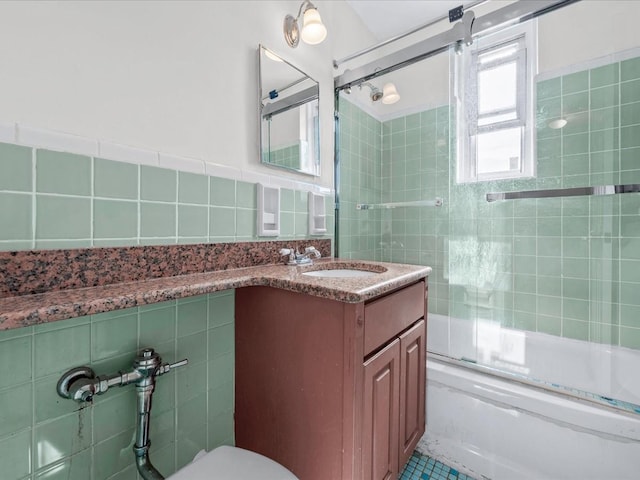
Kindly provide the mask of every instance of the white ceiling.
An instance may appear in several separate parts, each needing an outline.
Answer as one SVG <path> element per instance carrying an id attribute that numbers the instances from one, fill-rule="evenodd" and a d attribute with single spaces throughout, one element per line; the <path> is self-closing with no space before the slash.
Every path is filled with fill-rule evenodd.
<path id="1" fill-rule="evenodd" d="M 470 4 L 472 0 L 346 0 L 350 7 L 355 11 L 372 33 L 380 42 L 401 34 L 428 23 L 447 14 L 449 10 L 458 6 Z"/>

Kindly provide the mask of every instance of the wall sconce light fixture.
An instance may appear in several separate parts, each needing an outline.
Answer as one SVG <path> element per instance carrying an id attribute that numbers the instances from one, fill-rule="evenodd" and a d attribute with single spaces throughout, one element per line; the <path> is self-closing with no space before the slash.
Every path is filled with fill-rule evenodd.
<path id="1" fill-rule="evenodd" d="M 326 38 L 327 30 L 322 21 L 319 13 L 317 9 L 309 0 L 305 0 L 300 7 L 297 17 L 286 15 L 283 27 L 285 39 L 288 45 L 293 48 L 297 47 L 301 36 L 304 42 L 311 45 L 315 45 L 320 43 Z M 302 29 L 299 28 L 298 21 L 302 14 Z"/>

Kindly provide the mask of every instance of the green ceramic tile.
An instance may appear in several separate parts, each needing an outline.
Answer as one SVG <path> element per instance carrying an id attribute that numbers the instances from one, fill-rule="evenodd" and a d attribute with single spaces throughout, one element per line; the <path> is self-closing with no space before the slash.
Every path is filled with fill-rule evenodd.
<path id="1" fill-rule="evenodd" d="M 21 479 L 31 472 L 31 430 L 25 430 L 0 440 L 0 452 L 3 452 L 0 456 L 0 470 L 4 478 L 11 479 Z"/>
<path id="2" fill-rule="evenodd" d="M 45 469 L 38 472 L 33 479 L 38 480 L 85 480 L 91 477 L 91 449 L 88 448 L 75 455 L 66 458 L 62 461 L 51 465 Z"/>
<path id="3" fill-rule="evenodd" d="M 177 172 L 173 170 L 150 166 L 142 165 L 140 168 L 140 196 L 141 200 L 163 201 L 168 202 L 175 202 L 177 197 L 176 195 L 177 191 L 176 178 Z"/>
<path id="4" fill-rule="evenodd" d="M 177 460 L 176 467 L 179 469 L 192 462 L 195 455 L 201 450 L 205 449 L 207 445 L 207 425 L 201 425 L 196 429 L 189 432 L 184 437 L 188 440 L 177 444 Z"/>
<path id="5" fill-rule="evenodd" d="M 132 449 L 135 439 L 134 428 L 102 442 L 95 444 L 93 448 L 93 478 L 106 479 L 130 466 L 131 465 Z"/>
<path id="6" fill-rule="evenodd" d="M 308 192 L 304 191 L 294 191 L 294 195 L 295 199 L 294 201 L 295 207 L 295 213 L 308 213 Z"/>
<path id="7" fill-rule="evenodd" d="M 34 382 L 34 419 L 35 423 L 39 423 L 59 417 L 65 416 L 74 412 L 80 408 L 79 404 L 60 397 L 57 393 L 56 386 L 59 379 L 59 375 L 51 375 Z"/>
<path id="8" fill-rule="evenodd" d="M 29 240 L 33 237 L 32 220 L 32 195 L 28 194 L 12 193 L 0 193 L 0 240 Z"/>
<path id="9" fill-rule="evenodd" d="M 575 154 L 588 153 L 589 149 L 589 134 L 575 134 L 573 135 L 568 135 L 563 137 L 563 155 L 571 155 Z"/>
<path id="10" fill-rule="evenodd" d="M 617 84 L 590 90 L 590 108 L 593 110 L 615 106 L 617 106 L 619 101 L 619 88 Z"/>
<path id="11" fill-rule="evenodd" d="M 291 212 L 295 211 L 295 192 L 292 190 L 284 188 L 280 188 L 280 203 L 282 212 Z"/>
<path id="12" fill-rule="evenodd" d="M 133 391 L 121 391 L 108 392 L 107 396 L 101 399 L 102 401 L 93 406 L 94 444 L 100 442 L 113 436 L 130 430 L 132 425 L 131 419 L 136 417 L 136 397 L 133 393 Z M 157 389 L 161 388 L 158 383 Z"/>
<path id="13" fill-rule="evenodd" d="M 235 206 L 236 192 L 236 181 L 229 179 L 217 177 L 210 177 L 210 204 L 216 206 L 228 206 L 232 207 Z"/>
<path id="14" fill-rule="evenodd" d="M 176 358 L 180 359 L 188 357 L 190 365 L 195 365 L 199 363 L 207 361 L 207 337 L 202 331 L 188 336 L 178 337 L 177 344 Z"/>
<path id="15" fill-rule="evenodd" d="M 60 239 L 89 239 L 91 234 L 91 200 L 87 198 L 61 197 L 45 195 L 36 195 L 36 230 L 35 235 L 37 240 Z"/>
<path id="16" fill-rule="evenodd" d="M 243 208 L 253 209 L 257 208 L 256 197 L 256 184 L 239 181 L 236 184 L 236 206 Z"/>
<path id="17" fill-rule="evenodd" d="M 94 195 L 97 197 L 102 197 L 137 200 L 138 196 L 138 165 L 97 158 L 94 161 Z"/>
<path id="18" fill-rule="evenodd" d="M 562 323 L 561 319 L 557 316 L 551 316 L 539 315 L 537 319 L 537 331 L 543 333 L 559 336 L 561 333 Z"/>
<path id="19" fill-rule="evenodd" d="M 222 390 L 227 389 L 231 390 L 230 394 L 233 395 L 234 365 L 234 355 L 232 351 L 226 353 L 215 357 L 209 360 L 208 367 L 208 384 L 210 389 Z M 208 412 L 217 414 L 221 412 L 212 412 Z"/>
<path id="20" fill-rule="evenodd" d="M 590 70 L 590 87 L 595 88 L 615 84 L 619 82 L 619 70 L 620 64 L 616 63 L 610 64 Z"/>
<path id="21" fill-rule="evenodd" d="M 86 196 L 91 195 L 91 186 L 92 170 L 91 159 L 85 156 L 67 153 L 57 152 L 46 150 L 36 150 L 36 191 L 39 193 L 51 193 Z"/>
<path id="22" fill-rule="evenodd" d="M 175 339 L 176 333 L 176 308 L 174 304 L 163 305 L 162 308 L 146 310 L 141 310 L 139 316 L 140 327 L 139 340 L 139 348 L 153 347 L 157 344 L 163 343 Z"/>
<path id="23" fill-rule="evenodd" d="M 140 237 L 175 237 L 176 233 L 176 209 L 175 205 L 166 203 L 158 203 L 140 202 Z"/>
<path id="24" fill-rule="evenodd" d="M 619 126 L 619 121 L 620 109 L 617 107 L 610 107 L 597 110 L 592 110 L 590 113 L 590 128 L 592 131 L 616 128 Z"/>
<path id="25" fill-rule="evenodd" d="M 640 101 L 635 103 L 625 104 L 620 107 L 620 120 L 621 126 L 627 126 L 640 124 Z"/>
<path id="26" fill-rule="evenodd" d="M 562 91 L 563 95 L 572 94 L 570 93 L 581 92 L 589 89 L 589 71 L 582 71 L 566 75 L 562 77 Z"/>
<path id="27" fill-rule="evenodd" d="M 32 426 L 32 385 L 28 383 L 2 390 L 0 390 L 0 438 Z"/>
<path id="28" fill-rule="evenodd" d="M 208 313 L 208 300 L 206 296 L 200 296 L 178 301 L 177 310 L 177 316 L 178 336 L 181 337 L 193 334 L 194 333 L 201 332 L 207 329 Z"/>
<path id="29" fill-rule="evenodd" d="M 541 295 L 554 296 L 561 296 L 561 279 L 555 276 L 553 277 L 538 275 L 536 276 L 537 286 L 537 294 Z"/>
<path id="30" fill-rule="evenodd" d="M 640 125 L 633 125 L 635 126 L 624 127 L 620 129 L 620 147 L 624 149 L 629 148 L 640 147 Z"/>
<path id="31" fill-rule="evenodd" d="M 293 237 L 295 233 L 294 226 L 294 218 L 295 214 L 291 212 L 281 212 L 280 217 L 280 238 L 289 238 Z M 341 239 L 342 242 L 345 239 Z"/>
<path id="32" fill-rule="evenodd" d="M 634 328 L 620 327 L 620 346 L 636 349 L 640 349 L 640 328 Z"/>
<path id="33" fill-rule="evenodd" d="M 563 95 L 562 100 L 562 109 L 563 115 L 569 115 L 587 111 L 589 108 L 589 96 L 588 92 L 574 93 L 576 94 Z"/>
<path id="34" fill-rule="evenodd" d="M 91 325 L 91 343 L 92 349 L 91 356 L 92 362 L 127 353 L 135 353 L 137 346 L 137 315 L 135 311 L 123 316 L 100 321 L 93 321 Z"/>
<path id="35" fill-rule="evenodd" d="M 590 148 L 591 152 L 607 151 L 617 149 L 619 148 L 619 137 L 620 133 L 619 129 L 613 129 L 609 130 L 591 131 L 590 140 Z M 633 127 L 625 127 L 628 128 L 635 128 Z"/>
<path id="36" fill-rule="evenodd" d="M 210 212 L 209 235 L 213 237 L 234 237 L 236 232 L 236 227 L 235 223 L 236 219 L 236 212 L 234 208 L 216 207 L 210 207 Z"/>
<path id="37" fill-rule="evenodd" d="M 228 353 L 234 350 L 234 324 L 228 324 L 222 326 L 209 329 L 208 333 L 209 349 L 209 355 L 211 359 L 221 355 Z"/>
<path id="38" fill-rule="evenodd" d="M 254 238 L 258 236 L 256 231 L 257 225 L 256 214 L 257 216 L 256 210 L 250 209 L 236 208 L 236 236 L 244 238 Z"/>
<path id="39" fill-rule="evenodd" d="M 0 143 L 0 171 L 2 171 L 0 178 L 0 190 L 22 191 L 31 192 L 33 188 L 32 183 L 32 149 L 30 148 L 4 143 Z"/>
<path id="40" fill-rule="evenodd" d="M 202 420 L 202 414 L 207 411 L 207 395 L 206 390 L 189 399 L 184 402 L 179 402 L 178 415 L 178 432 L 179 438 L 189 438 L 193 431 L 201 429 L 204 427 Z M 205 432 L 205 439 L 203 443 L 198 442 L 198 449 L 206 448 L 206 429 Z"/>
<path id="41" fill-rule="evenodd" d="M 185 402 L 192 398 L 205 393 L 207 389 L 206 382 L 202 380 L 207 378 L 207 362 L 193 363 L 181 368 L 175 372 L 176 382 L 176 390 L 178 393 L 177 403 L 179 411 Z M 201 414 L 204 412 L 197 412 Z"/>
<path id="42" fill-rule="evenodd" d="M 636 80 L 632 81 L 626 82 L 620 84 L 620 103 L 623 104 L 636 102 L 640 101 L 640 80 Z"/>
<path id="43" fill-rule="evenodd" d="M 178 172 L 178 201 L 182 203 L 208 205 L 209 201 L 209 180 L 208 176 L 185 172 Z"/>
<path id="44" fill-rule="evenodd" d="M 295 225 L 294 228 L 295 232 L 295 236 L 300 238 L 309 236 L 308 213 L 297 213 L 296 211 L 294 218 Z"/>
<path id="45" fill-rule="evenodd" d="M 214 294 L 210 294 L 208 298 L 208 327 L 213 328 L 234 323 L 235 314 L 235 297 L 233 291 L 224 291 Z"/>
<path id="46" fill-rule="evenodd" d="M 64 371 L 73 367 L 88 364 L 90 360 L 91 330 L 89 325 L 81 325 L 76 327 L 35 334 L 34 339 L 34 374 L 36 379 L 47 375 Z"/>
<path id="47" fill-rule="evenodd" d="M 623 61 L 620 64 L 621 77 L 621 81 L 631 80 L 640 78 L 640 58 L 635 58 Z"/>
<path id="48" fill-rule="evenodd" d="M 32 378 L 32 365 L 31 361 L 32 351 L 32 336 L 9 339 L 0 342 L 0 388 L 8 387 L 24 383 Z"/>
<path id="49" fill-rule="evenodd" d="M 93 213 L 94 225 L 93 234 L 94 238 L 137 238 L 138 234 L 138 206 L 137 202 L 128 201 L 106 200 L 95 199 L 93 202 L 94 214 Z"/>
<path id="50" fill-rule="evenodd" d="M 52 421 L 37 425 L 34 432 L 35 443 L 34 462 L 35 469 L 40 469 L 67 456 L 77 453 L 91 446 L 92 432 L 92 425 L 89 409 L 81 409 L 73 414 L 58 418 Z"/>
<path id="51" fill-rule="evenodd" d="M 564 297 L 575 299 L 584 300 L 589 300 L 589 283 L 587 280 L 574 278 L 563 278 L 562 287 L 563 285 L 562 293 Z"/>
<path id="52" fill-rule="evenodd" d="M 154 463 L 157 469 L 166 475 L 170 475 L 177 471 L 175 457 L 175 448 L 174 444 L 164 446 L 157 449 L 155 445 L 152 444 L 150 451 L 150 456 L 154 459 Z M 120 478 L 112 477 L 115 480 L 137 480 L 135 468 L 133 470 L 133 477 Z"/>
<path id="53" fill-rule="evenodd" d="M 179 205 L 178 208 L 178 237 L 206 237 L 208 234 L 208 220 L 209 210 L 207 206 Z"/>

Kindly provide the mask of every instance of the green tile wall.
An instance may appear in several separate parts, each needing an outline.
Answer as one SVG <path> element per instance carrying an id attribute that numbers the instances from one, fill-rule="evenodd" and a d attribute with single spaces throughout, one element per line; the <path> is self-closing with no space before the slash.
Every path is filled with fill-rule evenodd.
<path id="1" fill-rule="evenodd" d="M 298 170 L 300 169 L 300 148 L 299 144 L 289 146 L 280 148 L 270 152 L 266 152 L 264 155 L 264 161 L 271 164 L 293 169 Z"/>
<path id="2" fill-rule="evenodd" d="M 3 480 L 35 479 L 137 479 L 132 448 L 135 419 L 134 386 L 110 391 L 86 408 L 56 395 L 55 387 L 61 372 L 76 366 L 90 364 L 99 375 L 129 368 L 138 349 L 151 345 L 167 362 L 189 357 L 190 365 L 160 378 L 154 395 L 151 460 L 165 476 L 189 462 L 199 450 L 233 443 L 234 322 L 234 290 L 225 292 L 8 331 L 0 332 L 0 475 Z M 0 250 L 243 241 L 261 240 L 256 233 L 256 187 L 253 183 L 0 143 Z M 308 238 L 307 192 L 281 188 L 281 239 Z M 326 197 L 329 231 L 325 238 L 333 235 L 333 198 Z"/>
<path id="3" fill-rule="evenodd" d="M 640 195 L 527 200 L 487 203 L 484 199 L 487 192 L 640 182 L 640 57 L 537 82 L 537 173 L 536 178 L 457 185 L 455 181 L 454 129 L 450 129 L 447 106 L 379 123 L 342 97 L 340 103 L 341 198 L 340 255 L 429 265 L 435 268 L 430 280 L 429 311 L 474 321 L 478 319 L 493 321 L 506 327 L 530 330 L 571 338 L 640 349 L 640 325 L 633 320 L 640 312 L 633 293 L 640 287 L 640 221 Z M 382 211 L 356 212 L 353 204 L 431 199 L 439 195 L 446 200 L 442 208 L 404 208 Z M 367 151 L 366 143 L 380 147 L 380 180 L 369 186 L 366 172 L 376 168 L 377 150 Z M 561 130 L 550 129 L 547 122 L 563 116 L 569 123 Z"/>
<path id="4" fill-rule="evenodd" d="M 188 357 L 189 365 L 158 378 L 152 412 L 151 459 L 165 477 L 190 461 L 199 449 L 210 449 L 223 444 L 233 444 L 234 291 L 227 291 L 191 298 L 56 322 L 39 326 L 0 332 L 0 467 L 3 479 L 79 479 L 136 478 L 132 449 L 135 428 L 136 402 L 134 386 L 115 388 L 96 398 L 92 404 L 83 406 L 57 396 L 55 389 L 60 374 L 72 367 L 89 364 L 99 375 L 130 369 L 137 350 L 149 346 L 155 348 L 164 360 L 170 362 Z"/>
<path id="5" fill-rule="evenodd" d="M 0 143 L 0 250 L 20 250 L 36 248 L 63 248 L 248 241 L 261 240 L 256 231 L 256 186 L 252 183 L 143 165 L 136 165 L 98 158 Z M 282 188 L 281 193 L 283 217 L 280 239 L 309 238 L 307 204 L 295 204 L 292 199 L 296 195 L 306 198 L 306 192 Z M 328 224 L 332 227 L 324 238 L 331 238 L 333 234 L 333 198 L 327 197 Z"/>

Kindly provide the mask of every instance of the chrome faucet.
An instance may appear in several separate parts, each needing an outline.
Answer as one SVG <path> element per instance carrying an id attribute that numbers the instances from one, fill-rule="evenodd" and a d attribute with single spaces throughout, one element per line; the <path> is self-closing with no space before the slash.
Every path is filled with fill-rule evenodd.
<path id="1" fill-rule="evenodd" d="M 94 371 L 89 367 L 85 366 L 74 368 L 62 375 L 57 384 L 57 391 L 60 396 L 80 402 L 91 402 L 94 396 L 103 394 L 112 386 L 124 386 L 132 383 L 136 384 L 137 404 L 136 441 L 133 448 L 136 459 L 136 467 L 144 480 L 163 480 L 164 478 L 150 462 L 148 453 L 150 445 L 149 434 L 149 427 L 152 395 L 155 388 L 156 377 L 160 376 L 176 368 L 188 364 L 187 359 L 171 364 L 162 362 L 161 357 L 151 348 L 147 348 L 140 351 L 133 363 L 133 369 L 128 372 L 119 372 L 115 374 L 96 376 Z"/>
<path id="2" fill-rule="evenodd" d="M 293 266 L 302 265 L 310 265 L 314 263 L 310 256 L 314 256 L 316 258 L 320 258 L 321 254 L 315 247 L 311 246 L 306 247 L 304 253 L 300 253 L 297 249 L 289 248 L 285 248 L 281 249 L 279 253 L 283 256 L 288 256 L 288 261 L 287 265 Z"/>

